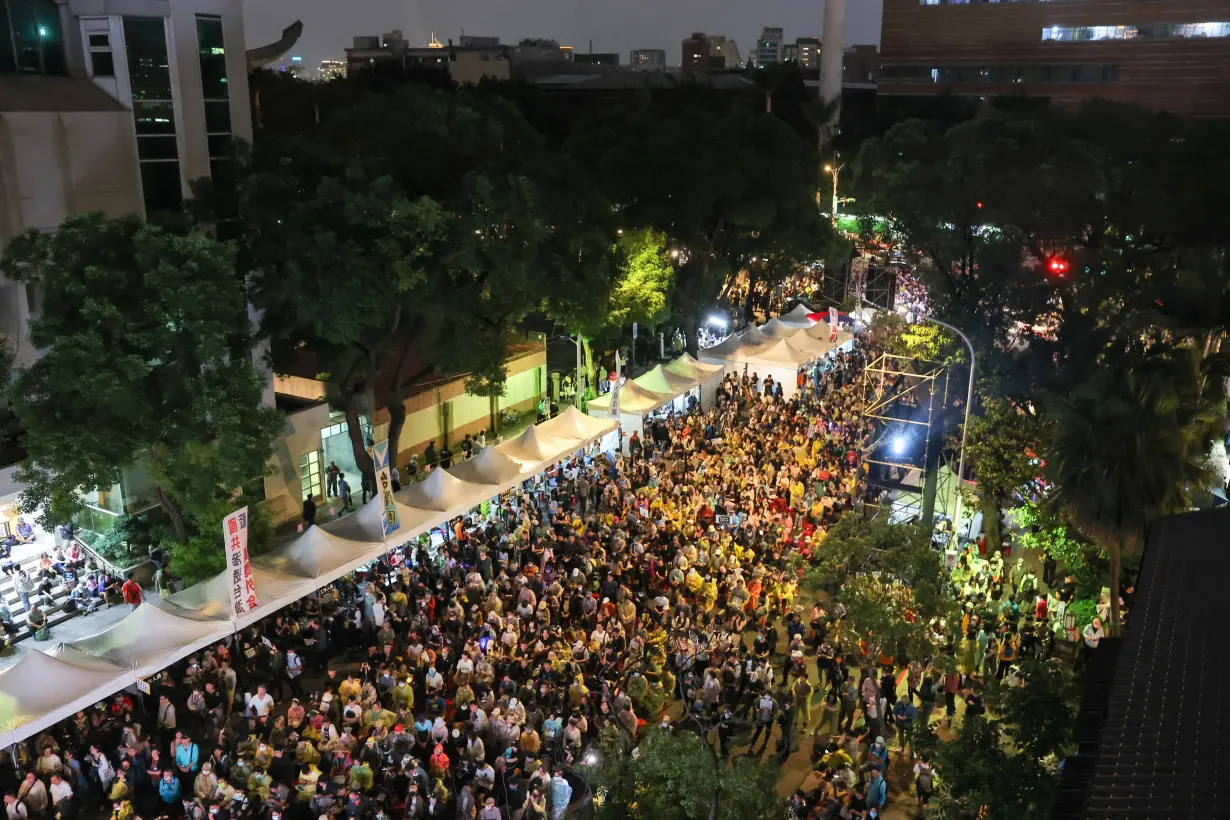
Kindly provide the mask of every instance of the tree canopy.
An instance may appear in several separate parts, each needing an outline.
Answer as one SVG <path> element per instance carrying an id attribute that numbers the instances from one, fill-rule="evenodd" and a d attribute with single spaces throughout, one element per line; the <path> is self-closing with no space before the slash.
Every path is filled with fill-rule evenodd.
<path id="1" fill-rule="evenodd" d="M 19 470 L 23 509 L 38 511 L 46 528 L 71 519 L 84 503 L 79 491 L 107 490 L 120 482 L 123 469 L 139 464 L 153 480 L 154 493 L 181 545 L 199 531 L 221 536 L 220 523 L 238 488 L 262 477 L 283 424 L 278 413 L 262 403 L 264 380 L 251 359 L 251 328 L 243 280 L 235 271 L 233 248 L 205 237 L 175 235 L 132 218 L 115 220 L 91 214 L 71 217 L 53 232 L 30 232 L 11 241 L 0 258 L 0 267 L 10 279 L 39 286 L 45 302 L 30 326 L 30 340 L 43 354 L 18 374 L 7 394 L 23 430 L 28 457 Z"/>

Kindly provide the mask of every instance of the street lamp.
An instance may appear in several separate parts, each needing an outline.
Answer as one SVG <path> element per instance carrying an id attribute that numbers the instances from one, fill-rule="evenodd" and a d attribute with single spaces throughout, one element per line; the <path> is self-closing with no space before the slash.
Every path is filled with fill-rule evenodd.
<path id="1" fill-rule="evenodd" d="M 835 228 L 837 224 L 838 208 L 839 201 L 838 194 L 838 181 L 840 171 L 844 168 L 844 164 L 827 164 L 823 167 L 825 172 L 831 174 L 832 180 L 832 224 Z M 834 163 L 835 163 L 840 154 L 834 154 Z"/>

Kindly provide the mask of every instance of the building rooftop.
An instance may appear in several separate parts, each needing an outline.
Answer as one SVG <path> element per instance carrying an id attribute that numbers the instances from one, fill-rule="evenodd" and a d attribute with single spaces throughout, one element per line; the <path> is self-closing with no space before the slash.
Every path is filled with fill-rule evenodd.
<path id="1" fill-rule="evenodd" d="M 0 112 L 48 112 L 65 111 L 88 112 L 113 112 L 127 109 L 89 79 L 61 76 L 26 74 L 22 75 L 0 74 Z"/>
<path id="2" fill-rule="evenodd" d="M 1167 517 L 1154 522 L 1143 558 L 1137 590 L 1103 706 L 1091 705 L 1105 715 L 1099 743 L 1088 745 L 1089 752 L 1065 764 L 1065 792 L 1084 796 L 1083 808 L 1056 806 L 1056 817 L 1100 818 L 1230 817 L 1230 689 L 1230 635 L 1223 626 L 1225 581 L 1230 574 L 1230 507 Z"/>

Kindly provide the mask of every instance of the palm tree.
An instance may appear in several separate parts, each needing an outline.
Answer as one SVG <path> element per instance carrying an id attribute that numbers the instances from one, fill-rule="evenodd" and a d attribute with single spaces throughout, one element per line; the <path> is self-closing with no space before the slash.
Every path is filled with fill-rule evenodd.
<path id="1" fill-rule="evenodd" d="M 1192 347 L 1151 355 L 1131 366 L 1099 364 L 1089 379 L 1066 396 L 1053 398 L 1048 408 L 1053 425 L 1046 473 L 1056 486 L 1050 499 L 1081 531 L 1103 545 L 1110 556 L 1111 636 L 1120 633 L 1119 577 L 1122 550 L 1140 544 L 1146 524 L 1157 516 L 1189 510 L 1195 493 L 1208 488 L 1212 477 L 1205 461 L 1213 437 L 1224 429 L 1225 402 L 1206 390 L 1201 365 L 1201 350 Z"/>

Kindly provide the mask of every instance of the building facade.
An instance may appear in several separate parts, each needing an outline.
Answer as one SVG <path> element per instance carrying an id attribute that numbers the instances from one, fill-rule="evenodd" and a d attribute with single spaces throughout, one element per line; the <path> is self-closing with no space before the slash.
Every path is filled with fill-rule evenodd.
<path id="1" fill-rule="evenodd" d="M 697 32 L 681 42 L 681 72 L 685 75 L 704 73 L 708 70 L 709 59 L 709 44 L 705 34 Z"/>
<path id="2" fill-rule="evenodd" d="M 639 49 L 630 51 L 630 67 L 637 71 L 655 71 L 664 69 L 666 65 L 666 51 L 662 49 Z"/>
<path id="3" fill-rule="evenodd" d="M 754 54 L 757 67 L 765 67 L 776 64 L 782 61 L 782 46 L 785 33 L 781 27 L 765 27 L 757 41 Z"/>
<path id="4" fill-rule="evenodd" d="M 813 37 L 802 37 L 797 39 L 794 46 L 795 56 L 800 68 L 820 70 L 821 39 Z"/>
<path id="5" fill-rule="evenodd" d="M 971 3 L 954 0 L 883 0 L 880 94 L 928 95 L 945 92 L 978 96 L 1017 94 L 1046 97 L 1061 105 L 1075 105 L 1090 98 L 1104 98 L 1190 116 L 1230 116 L 1230 4 L 1224 0 L 1066 0 L 1062 2 Z"/>
<path id="6" fill-rule="evenodd" d="M 332 80 L 345 78 L 347 75 L 347 65 L 345 61 L 335 60 L 321 60 L 317 70 L 317 80 L 323 82 Z"/>

